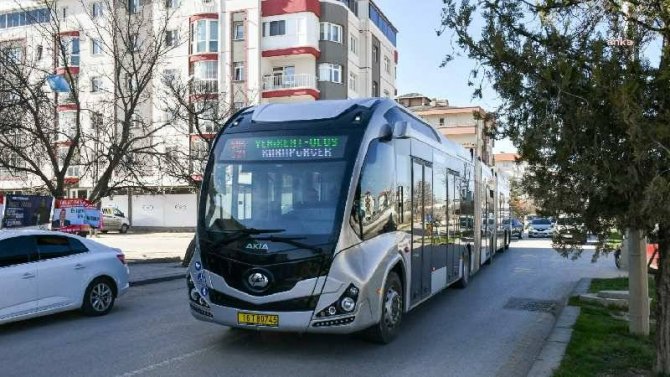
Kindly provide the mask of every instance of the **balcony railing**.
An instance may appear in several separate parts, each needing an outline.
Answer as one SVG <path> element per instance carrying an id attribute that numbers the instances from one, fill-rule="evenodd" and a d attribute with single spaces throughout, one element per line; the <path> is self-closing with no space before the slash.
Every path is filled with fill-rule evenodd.
<path id="1" fill-rule="evenodd" d="M 195 79 L 192 84 L 192 94 L 199 94 L 218 93 L 218 80 L 201 80 Z"/>
<path id="2" fill-rule="evenodd" d="M 316 76 L 311 74 L 303 74 L 285 75 L 268 75 L 263 78 L 263 90 L 265 91 L 289 89 L 306 88 L 316 89 Z"/>

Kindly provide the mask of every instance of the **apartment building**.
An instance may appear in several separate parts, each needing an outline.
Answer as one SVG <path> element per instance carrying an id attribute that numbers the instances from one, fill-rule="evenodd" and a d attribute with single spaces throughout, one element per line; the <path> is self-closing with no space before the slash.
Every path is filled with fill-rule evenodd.
<path id="1" fill-rule="evenodd" d="M 398 97 L 397 101 L 430 124 L 449 139 L 460 144 L 465 148 L 470 150 L 473 155 L 480 158 L 491 167 L 494 163 L 492 151 L 494 146 L 494 139 L 490 137 L 486 130 L 491 128 L 494 121 L 487 119 L 488 112 L 479 106 L 450 106 L 446 99 L 431 99 L 419 93 L 410 93 Z"/>
<path id="2" fill-rule="evenodd" d="M 506 174 L 511 180 L 518 181 L 522 179 L 525 172 L 527 166 L 527 162 L 518 162 L 519 155 L 515 153 L 503 153 L 494 153 L 494 158 L 495 164 L 498 169 Z"/>
<path id="3" fill-rule="evenodd" d="M 0 0 L 0 47 L 16 49 L 17 54 L 31 57 L 44 71 L 63 76 L 72 75 L 82 95 L 81 105 L 91 110 L 81 119 L 82 127 L 90 129 L 100 126 L 100 119 L 111 110 L 99 104 L 118 100 L 112 96 L 121 79 L 127 88 L 136 85 L 131 78 L 113 74 L 120 64 L 111 57 L 113 53 L 120 53 L 112 31 L 104 22 L 106 12 L 121 9 L 150 21 L 140 28 L 132 44 L 149 43 L 164 20 L 169 17 L 165 41 L 172 48 L 152 71 L 154 76 L 148 90 L 150 98 L 132 115 L 149 124 L 161 124 L 172 121 L 170 113 L 161 109 L 161 80 L 165 77 L 182 77 L 190 83 L 190 100 L 196 104 L 211 101 L 229 104 L 232 109 L 260 103 L 303 101 L 380 96 L 391 97 L 397 95 L 395 86 L 398 55 L 396 44 L 397 30 L 372 0 L 188 0 L 57 0 L 49 10 L 39 1 L 22 1 Z M 185 150 L 202 160 L 205 140 L 213 138 L 217 130 L 213 123 L 197 134 L 186 124 L 186 134 L 178 127 L 164 129 L 154 136 L 162 139 L 166 148 Z M 85 197 L 96 178 L 91 168 L 86 176 L 83 168 L 75 164 L 68 169 L 69 197 Z M 56 142 L 68 146 L 68 128 L 72 126 L 77 105 L 69 102 L 66 94 L 54 93 L 57 98 L 58 125 L 64 130 Z M 10 192 L 21 191 L 39 183 L 14 177 L 0 171 L 0 191 Z M 54 37 L 46 35 L 41 25 L 52 23 L 59 19 L 58 33 L 66 46 L 65 57 L 54 55 Z M 147 185 L 173 188 L 184 184 L 158 171 L 146 173 Z M 194 176 L 200 174 L 198 163 L 192 166 Z"/>

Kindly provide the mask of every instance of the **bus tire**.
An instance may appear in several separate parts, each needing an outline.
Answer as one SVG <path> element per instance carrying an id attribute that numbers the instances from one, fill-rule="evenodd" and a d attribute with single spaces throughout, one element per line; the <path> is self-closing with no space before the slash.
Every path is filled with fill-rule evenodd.
<path id="1" fill-rule="evenodd" d="M 469 251 L 464 254 L 464 259 L 463 261 L 461 278 L 455 283 L 455 287 L 462 289 L 466 288 L 469 282 L 470 272 L 470 255 Z"/>
<path id="2" fill-rule="evenodd" d="M 402 324 L 404 303 L 404 293 L 401 281 L 397 273 L 392 271 L 387 276 L 383 291 L 383 298 L 379 322 L 365 331 L 365 338 L 370 341 L 381 344 L 388 344 L 396 337 Z"/>

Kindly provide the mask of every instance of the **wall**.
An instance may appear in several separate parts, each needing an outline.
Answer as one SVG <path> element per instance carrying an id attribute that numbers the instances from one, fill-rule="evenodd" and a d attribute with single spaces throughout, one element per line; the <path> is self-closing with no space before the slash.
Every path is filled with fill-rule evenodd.
<path id="1" fill-rule="evenodd" d="M 170 228 L 195 227 L 197 218 L 197 198 L 196 194 L 170 194 L 166 195 L 133 195 L 132 200 L 132 227 L 159 227 Z M 111 198 L 104 198 L 102 202 L 104 207 L 110 205 L 116 207 L 128 216 L 130 212 L 128 209 L 128 199 L 127 195 L 118 195 Z"/>

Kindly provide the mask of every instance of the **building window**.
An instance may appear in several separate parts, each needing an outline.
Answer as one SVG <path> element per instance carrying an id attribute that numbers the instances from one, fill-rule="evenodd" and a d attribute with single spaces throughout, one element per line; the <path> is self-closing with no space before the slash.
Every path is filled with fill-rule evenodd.
<path id="1" fill-rule="evenodd" d="M 388 90 L 384 90 L 384 97 L 389 98 L 391 97 L 390 92 Z"/>
<path id="2" fill-rule="evenodd" d="M 0 29 L 36 24 L 42 23 L 50 21 L 51 13 L 49 9 L 45 8 L 36 9 L 25 11 L 21 11 L 3 14 L 0 14 Z"/>
<path id="3" fill-rule="evenodd" d="M 166 41 L 166 45 L 170 47 L 176 47 L 178 43 L 178 31 L 176 30 L 167 30 L 165 35 Z"/>
<path id="4" fill-rule="evenodd" d="M 165 8 L 170 9 L 174 9 L 178 7 L 179 7 L 179 0 L 165 0 Z"/>
<path id="5" fill-rule="evenodd" d="M 130 13 L 137 13 L 139 12 L 142 5 L 142 1 L 140 0 L 128 0 L 128 9 Z"/>
<path id="6" fill-rule="evenodd" d="M 218 52 L 218 20 L 199 20 L 192 24 L 192 52 L 195 53 Z"/>
<path id="7" fill-rule="evenodd" d="M 270 36 L 277 36 L 286 34 L 286 20 L 281 20 L 277 21 L 265 22 L 263 24 L 263 37 Z"/>
<path id="8" fill-rule="evenodd" d="M 233 25 L 233 40 L 240 41 L 240 40 L 244 40 L 244 23 L 242 22 L 234 22 Z"/>
<path id="9" fill-rule="evenodd" d="M 80 41 L 79 37 L 71 37 L 69 38 L 65 38 L 61 40 L 61 46 L 63 54 L 59 53 L 59 61 L 60 67 L 71 66 L 79 66 L 80 60 Z M 63 55 L 65 55 L 67 60 L 65 63 L 63 60 Z"/>
<path id="10" fill-rule="evenodd" d="M 384 66 L 386 73 L 390 74 L 391 72 L 391 63 L 389 58 L 387 57 L 389 56 L 384 56 Z"/>
<path id="11" fill-rule="evenodd" d="M 102 54 L 102 42 L 98 39 L 92 39 L 91 42 L 91 54 L 94 55 L 98 55 Z"/>
<path id="12" fill-rule="evenodd" d="M 162 80 L 166 85 L 170 85 L 177 77 L 178 73 L 178 69 L 164 69 L 162 73 Z"/>
<path id="13" fill-rule="evenodd" d="M 357 90 L 357 84 L 358 78 L 356 74 L 352 72 L 349 72 L 349 84 L 348 86 L 350 90 L 356 92 Z"/>
<path id="14" fill-rule="evenodd" d="M 352 53 L 357 55 L 358 53 L 358 39 L 352 34 L 350 37 L 350 49 Z"/>
<path id="15" fill-rule="evenodd" d="M 102 91 L 102 78 L 100 77 L 95 77 L 91 78 L 91 92 L 93 93 L 97 93 Z"/>
<path id="16" fill-rule="evenodd" d="M 324 63 L 319 65 L 319 81 L 328 81 L 336 83 L 342 83 L 342 66 L 338 64 Z"/>
<path id="17" fill-rule="evenodd" d="M 374 45 L 372 47 L 372 58 L 374 63 L 380 62 L 379 61 L 379 50 L 378 46 Z"/>
<path id="18" fill-rule="evenodd" d="M 244 81 L 245 77 L 244 72 L 244 63 L 242 62 L 234 62 L 233 65 L 233 80 L 236 81 Z"/>
<path id="19" fill-rule="evenodd" d="M 378 83 L 375 81 L 373 81 L 372 84 L 372 95 L 373 97 L 377 97 L 379 96 L 379 92 Z"/>
<path id="20" fill-rule="evenodd" d="M 139 39 L 138 35 L 132 35 L 130 38 L 130 46 L 129 46 L 131 51 L 135 52 L 139 51 Z"/>
<path id="21" fill-rule="evenodd" d="M 103 14 L 103 6 L 102 2 L 98 1 L 92 3 L 92 17 L 94 18 L 98 18 L 102 16 Z"/>
<path id="22" fill-rule="evenodd" d="M 196 93 L 213 93 L 218 92 L 218 61 L 202 61 L 194 63 L 194 77 L 193 88 Z"/>
<path id="23" fill-rule="evenodd" d="M 439 127 L 444 127 L 445 123 L 445 119 L 443 118 L 439 118 Z"/>
<path id="24" fill-rule="evenodd" d="M 41 60 L 43 56 L 43 45 L 38 45 L 36 51 L 36 60 Z"/>
<path id="25" fill-rule="evenodd" d="M 65 6 L 61 8 L 61 14 L 62 18 L 66 18 L 68 15 L 68 8 L 69 7 Z"/>
<path id="26" fill-rule="evenodd" d="M 338 43 L 342 43 L 342 31 L 343 29 L 341 25 L 325 22 L 320 23 L 320 39 L 334 42 Z"/>

